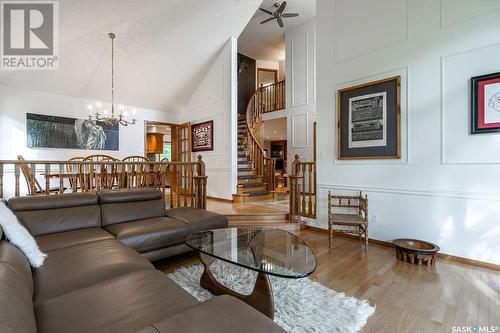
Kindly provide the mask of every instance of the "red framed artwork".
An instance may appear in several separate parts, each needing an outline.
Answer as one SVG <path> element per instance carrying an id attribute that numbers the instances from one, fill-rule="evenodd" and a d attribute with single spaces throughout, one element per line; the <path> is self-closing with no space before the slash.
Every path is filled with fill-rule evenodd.
<path id="1" fill-rule="evenodd" d="M 191 125 L 192 137 L 192 152 L 205 151 L 209 151 L 214 149 L 213 140 L 213 120 L 205 122 Z"/>
<path id="2" fill-rule="evenodd" d="M 479 76 L 471 78 L 471 134 L 475 134 L 500 132 L 500 72 L 496 73 Z"/>

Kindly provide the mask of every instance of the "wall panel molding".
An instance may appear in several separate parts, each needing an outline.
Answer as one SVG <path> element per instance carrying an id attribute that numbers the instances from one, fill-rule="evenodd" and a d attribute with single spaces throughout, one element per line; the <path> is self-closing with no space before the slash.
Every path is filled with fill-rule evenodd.
<path id="1" fill-rule="evenodd" d="M 305 112 L 303 113 L 295 114 L 291 115 L 291 127 L 292 145 L 292 149 L 304 148 L 308 148 L 309 146 L 309 123 L 308 114 L 309 113 Z M 299 144 L 296 140 L 296 125 L 298 124 L 303 124 L 303 130 L 297 132 L 303 133 L 300 135 L 304 135 L 303 134 L 305 130 L 305 142 Z"/>
<path id="2" fill-rule="evenodd" d="M 324 183 L 318 183 L 318 188 L 324 190 L 364 191 L 378 193 L 384 193 L 398 195 L 418 196 L 429 197 L 439 197 L 459 199 L 470 200 L 475 200 L 500 201 L 500 192 L 496 193 L 490 192 L 457 191 L 437 190 L 406 189 L 402 188 L 382 187 L 377 187 L 361 185 L 349 185 L 345 184 L 341 185 L 337 185 Z"/>
<path id="3" fill-rule="evenodd" d="M 447 120 L 446 111 L 446 98 L 447 94 L 446 89 L 446 81 L 445 79 L 447 67 L 447 61 L 452 58 L 486 50 L 490 48 L 500 47 L 500 43 L 491 44 L 480 47 L 462 51 L 442 56 L 441 57 L 441 68 L 440 87 L 441 91 L 440 112 L 440 141 L 441 139 L 440 148 L 440 161 L 442 165 L 500 165 L 500 159 L 497 161 L 453 161 L 447 155 L 446 124 Z M 467 113 L 468 125 L 467 130 L 468 140 L 472 139 L 472 137 L 469 133 L 470 129 L 470 96 L 467 101 Z M 487 70 L 486 72 L 478 72 L 472 75 L 473 76 L 487 74 Z M 470 82 L 467 83 L 468 90 L 468 94 L 470 94 Z M 476 136 L 479 138 L 484 138 L 488 136 Z M 489 134 L 490 138 L 496 134 Z M 469 80 L 470 76 L 466 79 Z M 474 160 L 474 157 L 470 158 Z"/>
<path id="4" fill-rule="evenodd" d="M 404 38 L 391 42 L 383 44 L 371 49 L 342 58 L 339 58 L 335 52 L 335 63 L 338 64 L 352 60 L 357 58 L 362 57 L 389 47 L 403 42 L 409 39 L 409 0 L 405 0 L 406 9 L 405 12 L 405 22 L 406 20 L 405 29 L 406 29 Z M 341 12 L 337 8 L 337 2 L 335 2 L 335 12 L 334 16 L 336 23 L 338 20 L 337 13 Z M 339 38 L 334 38 L 334 44 L 338 39 Z M 338 37 L 337 33 L 338 29 L 336 27 L 336 37 Z M 337 48 L 339 46 L 335 44 Z"/>
<path id="5" fill-rule="evenodd" d="M 444 15 L 443 2 L 447 0 L 440 0 L 440 26 L 441 30 L 443 30 L 448 27 L 469 21 L 475 19 L 479 18 L 479 17 L 500 12 L 500 2 L 497 1 L 499 8 L 496 8 L 492 10 L 486 10 L 485 12 L 469 15 L 471 16 L 466 16 L 458 20 L 448 23 L 445 22 Z M 491 4 L 495 4 L 495 2 L 490 0 L 481 0 L 480 3 L 487 4 L 485 3 Z M 457 5 L 460 6 L 460 4 Z"/>

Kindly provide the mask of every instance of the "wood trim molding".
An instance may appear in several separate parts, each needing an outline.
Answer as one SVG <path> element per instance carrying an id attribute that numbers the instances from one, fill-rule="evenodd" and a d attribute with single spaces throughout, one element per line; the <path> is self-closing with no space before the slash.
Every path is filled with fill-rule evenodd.
<path id="1" fill-rule="evenodd" d="M 439 252 L 437 255 L 440 259 L 459 263 L 472 266 L 499 271 L 500 271 L 500 265 L 461 257 Z M 368 242 L 374 244 L 380 245 L 386 247 L 394 248 L 393 244 L 389 242 L 368 238 Z M 306 225 L 305 228 L 316 232 L 324 233 L 328 234 L 328 230 L 321 228 L 313 226 Z M 340 233 L 334 233 L 334 236 L 338 236 L 357 240 L 358 238 L 357 236 L 348 234 Z"/>
<path id="2" fill-rule="evenodd" d="M 207 199 L 213 200 L 216 201 L 224 202 L 228 203 L 232 203 L 234 201 L 231 199 L 221 198 L 212 196 L 208 196 L 207 194 Z"/>

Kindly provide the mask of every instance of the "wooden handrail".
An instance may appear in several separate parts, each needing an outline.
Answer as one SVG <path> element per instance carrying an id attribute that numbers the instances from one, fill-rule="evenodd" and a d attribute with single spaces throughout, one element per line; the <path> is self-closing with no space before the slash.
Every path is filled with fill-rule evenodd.
<path id="1" fill-rule="evenodd" d="M 28 195 L 49 195 L 54 193 L 63 194 L 69 192 L 86 192 L 104 189 L 137 188 L 141 187 L 150 188 L 157 188 L 163 191 L 166 207 L 188 206 L 206 209 L 206 193 L 207 177 L 205 173 L 205 165 L 200 154 L 195 162 L 121 161 L 117 160 L 101 161 L 93 161 L 71 160 L 67 161 L 55 160 L 0 160 L 0 198 L 3 198 L 6 193 L 5 189 L 10 190 L 7 196 L 21 196 L 20 178 L 22 169 L 27 182 Z M 39 185 L 36 176 L 37 171 L 39 176 L 43 177 L 45 186 Z M 13 182 L 12 186 L 5 188 L 6 180 Z M 57 186 L 51 187 L 51 180 L 57 180 Z M 13 177 L 5 175 L 10 171 L 14 173 Z M 170 186 L 174 183 L 178 186 Z"/>
<path id="2" fill-rule="evenodd" d="M 276 187 L 276 182 L 274 173 L 275 171 L 276 159 L 267 157 L 263 148 L 256 136 L 255 132 L 262 122 L 262 106 L 255 101 L 259 98 L 260 90 L 256 90 L 252 96 L 247 106 L 246 115 L 247 134 L 246 151 L 247 154 L 250 158 L 258 175 L 262 177 L 263 182 L 267 184 L 267 189 L 273 191 Z"/>

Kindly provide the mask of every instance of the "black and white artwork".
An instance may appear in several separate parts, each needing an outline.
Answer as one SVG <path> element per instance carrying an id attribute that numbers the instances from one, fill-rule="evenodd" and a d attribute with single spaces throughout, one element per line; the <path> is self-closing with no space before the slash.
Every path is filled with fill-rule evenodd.
<path id="1" fill-rule="evenodd" d="M 96 150 L 119 150 L 119 125 L 109 126 L 102 122 L 85 119 L 80 119 L 27 113 L 27 146 L 30 148 L 58 148 L 73 149 Z"/>
<path id="2" fill-rule="evenodd" d="M 374 147 L 386 146 L 387 142 L 387 123 L 386 92 L 382 92 L 349 98 L 349 137 L 348 144 L 349 148 Z"/>

